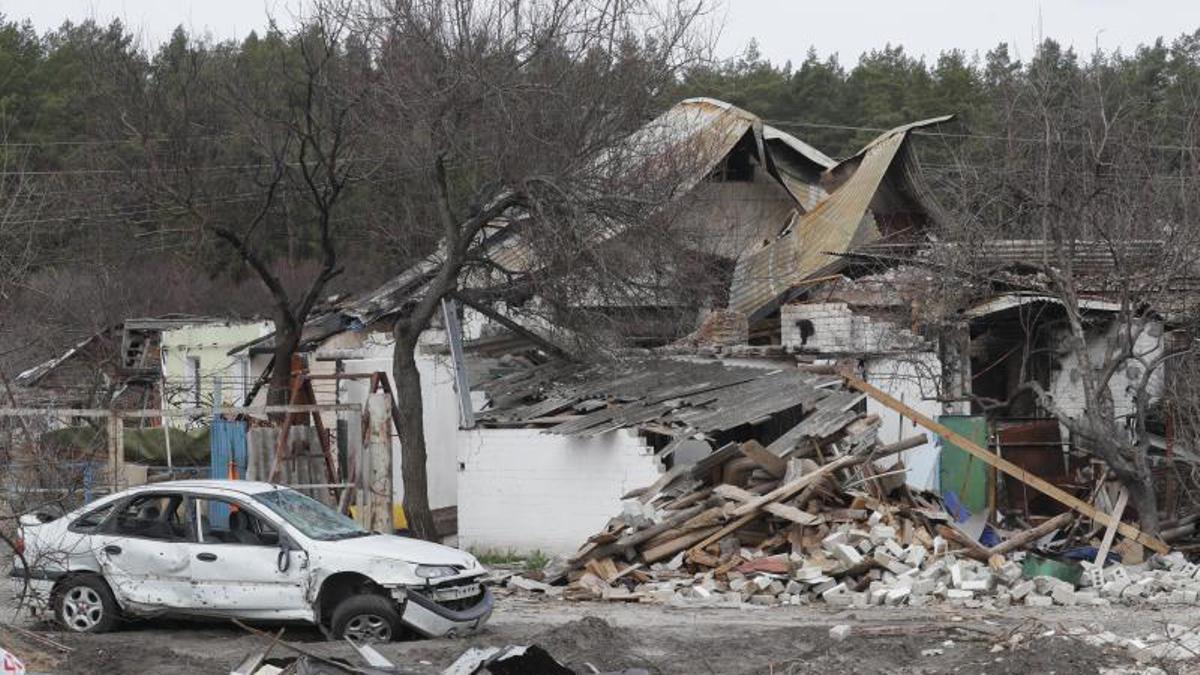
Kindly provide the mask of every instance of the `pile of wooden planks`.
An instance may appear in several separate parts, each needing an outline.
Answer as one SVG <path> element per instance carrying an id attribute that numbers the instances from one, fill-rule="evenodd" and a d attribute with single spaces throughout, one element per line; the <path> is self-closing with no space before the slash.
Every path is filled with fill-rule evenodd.
<path id="1" fill-rule="evenodd" d="M 894 456 L 927 440 L 921 435 L 888 446 L 877 443 L 878 417 L 854 414 L 843 418 L 839 427 L 782 457 L 753 441 L 727 444 L 693 465 L 672 469 L 653 485 L 628 495 L 624 512 L 586 542 L 569 561 L 567 597 L 599 597 L 621 579 L 644 584 L 663 571 L 711 571 L 721 576 L 757 558 L 781 553 L 814 554 L 834 527 L 867 519 L 869 513 L 887 512 L 901 540 L 919 542 L 931 549 L 936 532 L 930 529 L 927 515 L 910 518 L 913 513 L 942 515 L 940 506 L 914 495 L 904 486 L 903 467 Z M 886 522 L 879 516 L 873 526 Z"/>

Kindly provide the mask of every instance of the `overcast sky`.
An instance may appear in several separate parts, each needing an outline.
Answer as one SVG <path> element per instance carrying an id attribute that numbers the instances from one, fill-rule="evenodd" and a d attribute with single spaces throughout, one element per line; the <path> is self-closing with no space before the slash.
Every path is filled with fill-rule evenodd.
<path id="1" fill-rule="evenodd" d="M 863 51 L 889 44 L 903 44 L 910 53 L 934 58 L 939 51 L 956 47 L 970 52 L 983 52 L 1005 40 L 1022 56 L 1029 56 L 1037 39 L 1040 16 L 1041 33 L 1087 53 L 1097 44 L 1106 49 L 1122 48 L 1126 52 L 1161 35 L 1171 38 L 1200 28 L 1200 0 L 895 0 L 727 0 L 716 18 L 725 22 L 717 53 L 723 57 L 740 53 L 752 38 L 757 38 L 762 54 L 777 62 L 802 60 L 810 45 L 822 55 L 838 52 L 844 64 L 852 65 Z M 294 13 L 301 0 L 4 0 L 0 8 L 9 19 L 30 19 L 40 31 L 53 28 L 66 19 L 95 18 L 106 21 L 117 16 L 139 32 L 150 47 L 159 43 L 178 25 L 219 38 L 239 37 L 264 25 L 269 12 L 285 20 Z"/>

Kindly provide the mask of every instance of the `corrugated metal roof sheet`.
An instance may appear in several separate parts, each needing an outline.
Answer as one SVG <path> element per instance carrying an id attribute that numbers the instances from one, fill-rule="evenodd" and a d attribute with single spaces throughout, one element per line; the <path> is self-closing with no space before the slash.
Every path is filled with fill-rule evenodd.
<path id="1" fill-rule="evenodd" d="M 879 239 L 879 233 L 869 209 L 870 204 L 907 137 L 909 130 L 948 121 L 948 116 L 908 124 L 883 134 L 854 156 L 843 162 L 839 167 L 857 162 L 858 166 L 844 182 L 777 239 L 760 249 L 742 257 L 735 271 L 730 293 L 730 308 L 752 317 L 773 301 L 806 279 L 842 263 L 838 254 Z"/>

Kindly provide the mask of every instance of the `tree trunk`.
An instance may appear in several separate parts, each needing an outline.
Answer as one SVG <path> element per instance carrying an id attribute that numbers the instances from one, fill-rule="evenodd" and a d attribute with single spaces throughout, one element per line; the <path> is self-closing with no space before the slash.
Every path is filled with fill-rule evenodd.
<path id="1" fill-rule="evenodd" d="M 1140 529 L 1149 534 L 1156 536 L 1159 529 L 1156 491 L 1153 476 L 1145 452 L 1134 446 L 1130 446 L 1115 439 L 1120 438 L 1120 430 L 1113 430 L 1113 435 L 1107 439 L 1093 438 L 1093 454 L 1104 460 L 1119 482 L 1128 490 L 1131 502 L 1137 510 Z"/>
<path id="2" fill-rule="evenodd" d="M 293 365 L 293 358 L 298 348 L 300 339 L 299 330 L 289 325 L 285 327 L 281 322 L 276 322 L 273 352 L 273 368 L 268 382 L 267 405 L 285 405 L 289 403 L 289 395 Z"/>
<path id="3" fill-rule="evenodd" d="M 403 489 L 403 506 L 408 525 L 414 536 L 422 539 L 434 541 L 437 537 L 427 491 L 427 453 L 423 422 L 423 404 L 421 392 L 421 380 L 415 359 L 417 336 L 413 335 L 399 322 L 394 333 L 395 341 L 393 361 L 393 376 L 395 383 L 400 425 L 398 430 L 401 446 L 401 462 Z"/>
<path id="4" fill-rule="evenodd" d="M 1157 536 L 1160 528 L 1159 524 L 1156 488 L 1147 457 L 1144 452 L 1140 452 L 1134 448 L 1135 458 L 1133 462 L 1135 469 L 1135 475 L 1129 480 L 1123 482 L 1138 513 L 1140 529 L 1152 535 Z"/>

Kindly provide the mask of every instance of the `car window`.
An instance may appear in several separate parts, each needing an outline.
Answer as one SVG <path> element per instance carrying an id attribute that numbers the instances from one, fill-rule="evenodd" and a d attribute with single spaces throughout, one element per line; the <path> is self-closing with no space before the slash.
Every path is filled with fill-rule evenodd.
<path id="1" fill-rule="evenodd" d="M 354 521 L 331 508 L 313 499 L 291 489 L 279 489 L 255 494 L 254 498 L 290 524 L 312 539 L 329 541 L 370 535 Z"/>
<path id="2" fill-rule="evenodd" d="M 279 536 L 276 528 L 251 510 L 235 502 L 221 498 L 195 497 L 196 512 L 200 526 L 200 539 L 201 543 L 256 545 L 276 547 L 279 543 Z"/>
<path id="3" fill-rule="evenodd" d="M 191 500 L 180 493 L 155 493 L 136 496 L 125 503 L 117 512 L 110 529 L 114 534 L 168 541 L 195 541 L 195 528 L 192 521 L 190 507 Z"/>
<path id="4" fill-rule="evenodd" d="M 79 517 L 70 525 L 69 529 L 77 532 L 94 533 L 112 511 L 114 504 L 110 502 Z"/>

